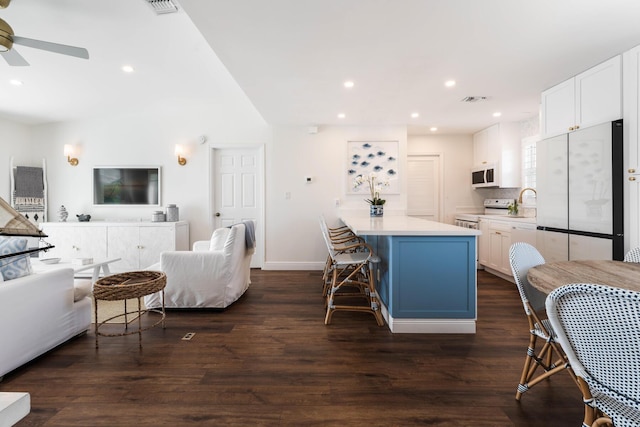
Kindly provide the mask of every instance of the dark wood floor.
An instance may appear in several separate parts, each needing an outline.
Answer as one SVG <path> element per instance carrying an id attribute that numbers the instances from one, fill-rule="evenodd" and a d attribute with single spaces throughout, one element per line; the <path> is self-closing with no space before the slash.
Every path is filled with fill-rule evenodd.
<path id="1" fill-rule="evenodd" d="M 527 392 L 520 403 L 514 397 L 526 349 L 528 332 L 525 316 L 514 285 L 479 271 L 477 335 L 391 334 L 386 327 L 377 327 L 371 314 L 336 312 L 332 325 L 325 326 L 319 272 L 253 270 L 253 284 L 242 299 L 224 311 L 173 311 L 168 314 L 166 330 L 155 328 L 143 333 L 143 349 L 138 348 L 138 336 L 100 337 L 100 348 L 96 351 L 93 331 L 77 338 L 12 373 L 0 383 L 0 391 L 25 391 L 31 393 L 32 411 L 18 426 L 140 426 L 144 425 L 297 426 L 357 426 L 580 426 L 583 412 L 580 395 L 574 383 L 563 373 Z M 180 340 L 188 331 L 197 333 L 191 341 Z"/>

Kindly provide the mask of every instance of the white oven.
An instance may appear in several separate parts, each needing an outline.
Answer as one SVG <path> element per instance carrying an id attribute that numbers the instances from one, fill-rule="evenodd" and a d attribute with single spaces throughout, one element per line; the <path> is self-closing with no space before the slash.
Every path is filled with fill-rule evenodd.
<path id="1" fill-rule="evenodd" d="M 455 217 L 455 225 L 461 227 L 472 229 L 477 229 L 479 228 L 478 224 L 479 220 L 478 215 L 468 214 L 457 214 Z"/>

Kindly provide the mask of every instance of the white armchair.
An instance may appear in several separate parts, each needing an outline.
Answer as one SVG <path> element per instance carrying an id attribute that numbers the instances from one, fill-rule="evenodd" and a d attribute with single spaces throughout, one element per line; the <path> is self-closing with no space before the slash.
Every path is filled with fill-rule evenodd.
<path id="1" fill-rule="evenodd" d="M 243 224 L 236 224 L 229 228 L 222 228 L 215 230 L 210 241 L 198 241 L 193 244 L 193 251 L 172 251 L 162 252 L 160 262 L 147 268 L 149 270 L 156 270 L 165 272 L 167 276 L 167 283 L 164 291 L 166 308 L 225 308 L 241 297 L 250 285 L 250 266 L 251 258 L 255 250 L 246 234 L 248 227 Z M 143 297 L 147 308 L 162 307 L 162 292 Z"/>

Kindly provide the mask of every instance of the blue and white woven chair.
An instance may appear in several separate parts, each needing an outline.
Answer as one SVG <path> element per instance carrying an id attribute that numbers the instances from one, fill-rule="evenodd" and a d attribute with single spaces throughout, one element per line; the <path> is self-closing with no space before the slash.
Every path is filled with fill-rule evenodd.
<path id="1" fill-rule="evenodd" d="M 579 378 L 585 404 L 596 408 L 609 417 L 615 427 L 640 426 L 640 293 L 596 284 L 569 284 L 561 287 L 550 293 L 546 301 L 546 308 L 551 323 L 575 373 Z M 602 419 L 593 420 L 586 417 L 583 426 L 602 425 Z"/>
<path id="2" fill-rule="evenodd" d="M 530 336 L 525 362 L 516 394 L 516 400 L 520 400 L 522 394 L 538 383 L 563 370 L 567 370 L 575 381 L 575 376 L 571 370 L 563 351 L 555 340 L 555 334 L 548 320 L 540 317 L 538 313 L 544 312 L 544 307 L 546 295 L 531 286 L 527 278 L 527 273 L 530 268 L 546 263 L 544 259 L 537 249 L 531 245 L 523 242 L 517 242 L 510 247 L 509 259 L 514 278 L 522 301 L 529 325 Z M 537 350 L 538 338 L 543 342 L 542 346 Z M 544 371 L 535 376 L 539 367 Z"/>
<path id="3" fill-rule="evenodd" d="M 626 253 L 623 261 L 626 262 L 640 263 L 640 247 L 637 247 L 632 249 Z"/>

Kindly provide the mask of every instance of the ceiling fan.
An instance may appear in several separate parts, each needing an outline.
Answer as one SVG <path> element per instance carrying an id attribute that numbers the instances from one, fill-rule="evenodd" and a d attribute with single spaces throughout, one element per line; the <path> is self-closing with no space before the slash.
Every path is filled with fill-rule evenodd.
<path id="1" fill-rule="evenodd" d="M 76 57 L 85 59 L 89 59 L 89 54 L 87 50 L 83 48 L 65 45 L 17 36 L 15 36 L 13 30 L 6 21 L 0 19 L 0 54 L 10 66 L 29 66 L 28 62 L 16 51 L 12 48 L 14 43 L 17 44 L 47 51 Z M 9 4 L 11 0 L 0 0 L 0 8 L 6 8 Z"/>

